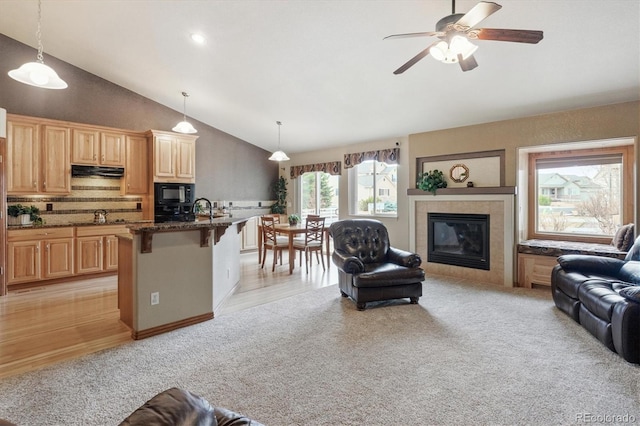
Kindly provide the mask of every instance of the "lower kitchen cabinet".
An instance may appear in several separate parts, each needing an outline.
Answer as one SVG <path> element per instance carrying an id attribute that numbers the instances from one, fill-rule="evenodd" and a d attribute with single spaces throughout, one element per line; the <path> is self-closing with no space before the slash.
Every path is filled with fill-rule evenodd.
<path id="1" fill-rule="evenodd" d="M 70 227 L 63 228 L 26 229 L 14 230 L 9 230 L 7 234 L 7 284 L 13 284 L 72 276 L 74 272 L 74 228 Z"/>
<path id="2" fill-rule="evenodd" d="M 77 237 L 76 242 L 77 246 L 76 255 L 76 273 L 81 274 L 103 272 L 103 260 L 104 256 L 103 251 L 103 236 L 87 236 L 85 237 Z"/>
<path id="3" fill-rule="evenodd" d="M 248 219 L 242 231 L 241 251 L 249 251 L 258 249 L 258 228 L 257 224 L 258 222 L 257 217 L 253 217 Z"/>
<path id="4" fill-rule="evenodd" d="M 11 285 L 28 283 L 83 275 L 118 271 L 118 238 L 114 235 L 129 232 L 124 225 L 97 225 L 95 226 L 63 227 L 20 229 L 9 229 L 7 233 L 7 285 Z"/>
<path id="5" fill-rule="evenodd" d="M 121 233 L 127 233 L 128 231 L 124 226 L 118 225 L 104 225 L 106 226 L 86 227 L 78 227 L 76 235 L 76 274 L 83 274 L 96 273 L 110 271 L 117 271 L 118 265 L 118 240 L 115 235 Z"/>

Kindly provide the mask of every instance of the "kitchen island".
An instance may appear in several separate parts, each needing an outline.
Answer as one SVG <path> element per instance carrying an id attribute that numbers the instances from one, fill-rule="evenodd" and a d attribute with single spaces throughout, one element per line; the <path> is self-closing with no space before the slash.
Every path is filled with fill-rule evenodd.
<path id="1" fill-rule="evenodd" d="M 204 221 L 132 224 L 127 226 L 129 234 L 119 234 L 118 301 L 121 319 L 132 331 L 132 338 L 141 339 L 214 318 L 214 311 L 239 281 L 240 232 L 248 219 L 224 217 Z"/>

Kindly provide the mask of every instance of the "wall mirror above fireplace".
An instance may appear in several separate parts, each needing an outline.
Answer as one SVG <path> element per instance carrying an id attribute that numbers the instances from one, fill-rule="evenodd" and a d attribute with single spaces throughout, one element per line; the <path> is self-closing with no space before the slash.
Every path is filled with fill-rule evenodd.
<path id="1" fill-rule="evenodd" d="M 460 183 L 464 182 L 468 179 L 469 175 L 469 169 L 466 165 L 458 163 L 451 167 L 450 172 L 450 178 L 455 182 Z"/>

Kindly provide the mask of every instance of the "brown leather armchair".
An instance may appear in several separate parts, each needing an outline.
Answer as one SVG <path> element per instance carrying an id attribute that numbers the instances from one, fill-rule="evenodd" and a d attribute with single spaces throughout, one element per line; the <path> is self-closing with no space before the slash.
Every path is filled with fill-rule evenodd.
<path id="1" fill-rule="evenodd" d="M 355 302 L 358 310 L 364 310 L 367 302 L 404 298 L 410 298 L 410 303 L 416 304 L 422 295 L 422 282 L 424 278 L 424 271 L 420 268 L 421 260 L 419 255 L 391 247 L 386 227 L 379 220 L 365 219 L 354 219 L 335 222 L 331 224 L 329 231 L 333 239 L 334 249 L 332 260 L 339 270 L 339 287 L 343 297 L 351 297 Z"/>

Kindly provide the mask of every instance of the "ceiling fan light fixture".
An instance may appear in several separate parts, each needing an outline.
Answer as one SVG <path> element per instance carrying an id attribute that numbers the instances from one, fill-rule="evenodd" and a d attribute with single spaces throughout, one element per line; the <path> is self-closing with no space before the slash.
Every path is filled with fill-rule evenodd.
<path id="1" fill-rule="evenodd" d="M 462 36 L 457 35 L 452 38 L 449 46 L 450 50 L 455 54 L 456 58 L 458 54 L 462 55 L 463 59 L 466 59 L 474 53 L 479 47 L 470 42 L 467 38 Z"/>
<path id="2" fill-rule="evenodd" d="M 443 41 L 441 41 L 431 48 L 429 52 L 433 58 L 439 61 L 444 61 L 444 58 L 445 60 L 448 49 L 447 43 Z"/>
<path id="3" fill-rule="evenodd" d="M 280 126 L 283 124 L 279 121 L 275 121 L 278 126 L 278 150 L 274 152 L 273 153 L 269 158 L 269 160 L 274 161 L 287 161 L 291 159 L 280 149 Z"/>
<path id="4" fill-rule="evenodd" d="M 190 95 L 186 92 L 181 92 L 184 98 L 183 105 L 183 121 L 179 122 L 177 125 L 172 128 L 172 130 L 179 133 L 190 134 L 197 133 L 197 131 L 186 119 L 186 99 Z"/>
<path id="5" fill-rule="evenodd" d="M 36 36 L 38 45 L 37 62 L 33 62 L 25 63 L 17 69 L 9 71 L 8 74 L 11 78 L 21 83 L 37 87 L 49 89 L 64 89 L 68 87 L 67 83 L 59 77 L 55 71 L 50 67 L 44 64 L 43 55 L 43 47 L 41 39 L 41 1 L 38 1 L 38 12 Z"/>

